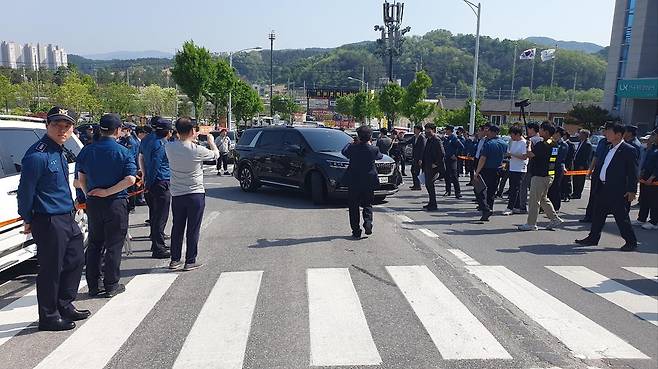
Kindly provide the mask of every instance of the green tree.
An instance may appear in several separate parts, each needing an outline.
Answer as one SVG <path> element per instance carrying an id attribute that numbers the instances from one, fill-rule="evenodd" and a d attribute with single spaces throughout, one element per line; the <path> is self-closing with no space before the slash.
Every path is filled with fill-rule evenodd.
<path id="1" fill-rule="evenodd" d="M 172 116 L 175 114 L 176 104 L 176 90 L 173 88 L 163 88 L 157 85 L 150 85 L 140 90 L 139 99 L 141 103 L 141 113 L 145 114 L 165 116 Z"/>
<path id="2" fill-rule="evenodd" d="M 171 70 L 171 74 L 174 80 L 181 89 L 189 98 L 192 102 L 195 108 L 195 117 L 198 118 L 203 109 L 201 97 L 210 82 L 213 69 L 212 57 L 207 49 L 195 45 L 193 41 L 188 41 L 183 44 L 183 48 L 177 52 L 174 58 L 174 65 Z"/>
<path id="3" fill-rule="evenodd" d="M 220 110 L 225 111 L 228 103 L 228 95 L 234 88 L 237 82 L 237 78 L 233 69 L 231 68 L 226 60 L 218 58 L 212 61 L 210 72 L 210 78 L 206 87 L 203 93 L 207 100 L 211 102 L 214 108 L 213 121 L 215 122 L 219 121 Z"/>
<path id="4" fill-rule="evenodd" d="M 584 105 L 578 102 L 568 113 L 567 123 L 578 124 L 587 129 L 592 131 L 602 126 L 608 121 L 613 119 L 607 110 L 597 105 Z"/>
<path id="5" fill-rule="evenodd" d="M 241 121 L 245 122 L 262 111 L 264 107 L 259 95 L 251 86 L 242 80 L 239 79 L 233 91 L 232 98 L 232 111 L 235 115 L 236 123 Z"/>
<path id="6" fill-rule="evenodd" d="M 421 71 L 416 74 L 415 80 L 410 83 L 405 92 L 402 104 L 402 113 L 410 119 L 415 124 L 421 123 L 423 120 L 431 115 L 434 109 L 434 104 L 423 101 L 427 98 L 427 90 L 432 86 L 432 80 L 426 72 Z"/>
<path id="7" fill-rule="evenodd" d="M 102 104 L 104 111 L 126 115 L 130 113 L 137 113 L 131 110 L 135 107 L 133 103 L 137 97 L 138 92 L 137 89 L 125 83 L 117 83 L 113 82 L 98 88 L 98 97 Z"/>
<path id="8" fill-rule="evenodd" d="M 58 87 L 54 94 L 53 98 L 55 104 L 59 104 L 73 109 L 79 113 L 84 112 L 88 112 L 93 116 L 101 111 L 101 103 L 92 93 L 95 88 L 93 81 L 81 78 L 77 73 L 71 72 L 66 78 L 62 85 Z"/>
<path id="9" fill-rule="evenodd" d="M 353 115 L 352 111 L 354 103 L 354 94 L 345 95 L 340 97 L 336 100 L 336 112 L 345 116 L 351 116 Z"/>
<path id="10" fill-rule="evenodd" d="M 398 115 L 402 110 L 402 106 L 405 94 L 405 89 L 394 83 L 388 83 L 379 94 L 378 104 L 381 111 L 387 118 L 388 129 L 392 129 L 393 126 Z"/>
<path id="11" fill-rule="evenodd" d="M 445 126 L 449 125 L 456 126 L 460 126 L 467 128 L 470 121 L 470 99 L 466 102 L 465 106 L 460 109 L 452 110 L 442 109 L 438 110 L 437 114 L 434 119 L 434 123 L 438 126 Z M 479 111 L 479 101 L 476 105 L 476 120 L 475 118 L 476 127 L 487 122 L 486 117 Z"/>
<path id="12" fill-rule="evenodd" d="M 272 98 L 273 109 L 275 113 L 280 113 L 282 118 L 287 121 L 291 121 L 292 114 L 298 111 L 298 107 L 294 100 L 290 96 L 286 95 L 277 95 Z"/>
<path id="13" fill-rule="evenodd" d="M 10 104 L 14 104 L 15 100 L 15 89 L 11 82 L 9 78 L 3 75 L 0 75 L 0 102 L 4 108 L 6 113 L 10 112 L 9 111 Z"/>

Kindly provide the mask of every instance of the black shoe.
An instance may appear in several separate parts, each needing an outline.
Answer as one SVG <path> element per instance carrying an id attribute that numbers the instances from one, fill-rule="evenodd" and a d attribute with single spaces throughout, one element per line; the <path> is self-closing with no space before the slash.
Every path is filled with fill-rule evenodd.
<path id="1" fill-rule="evenodd" d="M 443 197 L 446 197 L 451 196 L 451 192 L 445 192 L 443 195 Z"/>
<path id="2" fill-rule="evenodd" d="M 574 200 L 581 199 L 581 196 L 579 195 L 572 195 L 571 198 L 571 200 Z"/>
<path id="3" fill-rule="evenodd" d="M 486 222 L 489 221 L 490 216 L 494 213 L 490 211 L 484 211 L 482 217 L 481 216 L 480 221 Z"/>
<path id="4" fill-rule="evenodd" d="M 438 207 L 436 206 L 429 206 L 425 209 L 430 212 L 437 211 L 438 209 Z"/>
<path id="5" fill-rule="evenodd" d="M 588 237 L 586 237 L 586 238 L 578 240 L 575 240 L 575 243 L 582 246 L 594 246 L 598 245 L 598 241 L 596 241 Z"/>
<path id="6" fill-rule="evenodd" d="M 112 289 L 113 290 L 106 291 L 103 297 L 107 298 L 111 298 L 117 295 L 126 291 L 126 289 L 124 285 L 122 284 L 118 284 L 116 288 Z"/>
<path id="7" fill-rule="evenodd" d="M 372 232 L 373 228 L 372 226 L 364 226 L 365 233 L 366 235 L 370 235 L 374 232 Z"/>
<path id="8" fill-rule="evenodd" d="M 171 238 L 171 236 L 170 235 L 166 235 L 165 233 L 164 238 L 166 240 L 170 240 Z"/>
<path id="9" fill-rule="evenodd" d="M 626 244 L 619 249 L 621 251 L 627 252 L 636 250 L 638 246 L 637 245 L 637 244 L 634 245 L 626 243 Z"/>
<path id="10" fill-rule="evenodd" d="M 420 187 L 417 187 L 411 186 L 409 189 L 413 191 L 419 191 L 423 188 Z"/>
<path id="11" fill-rule="evenodd" d="M 63 319 L 71 321 L 77 321 L 87 319 L 91 314 L 92 313 L 88 310 L 80 310 L 74 308 L 60 311 L 60 314 Z"/>
<path id="12" fill-rule="evenodd" d="M 61 318 L 54 318 L 56 319 L 40 320 L 39 322 L 38 329 L 41 331 L 62 331 L 71 330 L 75 328 L 76 324 L 72 321 Z"/>
<path id="13" fill-rule="evenodd" d="M 406 178 L 407 174 L 403 172 L 402 175 L 403 176 L 405 176 Z"/>
<path id="14" fill-rule="evenodd" d="M 166 251 L 162 252 L 153 252 L 151 258 L 158 259 L 167 259 L 171 257 L 171 253 L 169 251 Z"/>
<path id="15" fill-rule="evenodd" d="M 591 223 L 592 221 L 592 219 L 590 218 L 585 218 L 578 220 L 578 222 L 583 223 Z"/>
<path id="16" fill-rule="evenodd" d="M 361 232 L 352 232 L 352 237 L 355 239 L 361 239 L 362 237 L 362 236 Z"/>
<path id="17" fill-rule="evenodd" d="M 430 207 L 429 203 L 428 205 L 424 205 L 423 208 L 424 209 L 428 209 Z"/>
<path id="18" fill-rule="evenodd" d="M 463 196 L 460 194 L 456 194 L 455 197 L 457 199 L 461 199 Z"/>
<path id="19" fill-rule="evenodd" d="M 145 225 L 150 225 L 150 219 L 146 219 L 144 222 Z M 149 237 L 150 239 L 150 234 Z"/>
<path id="20" fill-rule="evenodd" d="M 99 297 L 99 295 L 100 295 L 106 292 L 105 291 L 104 289 L 99 289 L 97 286 L 96 288 L 92 287 L 93 288 L 89 288 L 88 295 L 91 298 Z"/>
<path id="21" fill-rule="evenodd" d="M 222 176 L 222 173 L 221 172 L 217 172 L 217 176 Z"/>

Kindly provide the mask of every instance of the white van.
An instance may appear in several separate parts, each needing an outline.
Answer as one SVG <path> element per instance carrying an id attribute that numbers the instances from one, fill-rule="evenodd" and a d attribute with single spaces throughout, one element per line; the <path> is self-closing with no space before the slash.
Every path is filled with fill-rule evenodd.
<path id="1" fill-rule="evenodd" d="M 33 257 L 36 255 L 36 247 L 31 236 L 22 233 L 23 223 L 17 212 L 17 191 L 20 177 L 21 161 L 28 148 L 41 138 L 46 133 L 45 120 L 36 118 L 0 115 L 0 271 L 4 270 Z M 75 191 L 73 187 L 75 164 L 75 156 L 79 153 L 83 146 L 74 134 L 65 144 L 69 166 L 69 180 L 72 196 L 75 197 Z M 78 211 L 76 219 L 87 241 L 87 217 L 83 211 Z"/>

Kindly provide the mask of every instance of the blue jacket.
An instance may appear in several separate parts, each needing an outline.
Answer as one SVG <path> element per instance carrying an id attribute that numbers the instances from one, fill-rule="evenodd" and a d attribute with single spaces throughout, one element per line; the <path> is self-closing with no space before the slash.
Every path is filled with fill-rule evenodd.
<path id="1" fill-rule="evenodd" d="M 27 151 L 21 162 L 21 173 L 17 196 L 18 204 L 18 213 L 26 223 L 31 223 L 34 213 L 54 215 L 70 213 L 74 207 L 69 181 L 69 170 L 67 160 L 60 145 L 51 140 L 48 136 L 44 135 L 41 139 L 31 146 Z"/>
<path id="2" fill-rule="evenodd" d="M 152 139 L 146 142 L 146 145 L 143 140 L 139 148 L 144 156 L 144 163 L 146 171 L 144 180 L 147 189 L 157 182 L 170 180 L 170 169 L 168 159 L 166 155 L 165 147 L 166 143 L 164 139 L 158 139 L 155 135 Z"/>
<path id="3" fill-rule="evenodd" d="M 449 159 L 454 155 L 458 155 L 464 147 L 463 143 L 458 139 L 457 135 L 453 133 L 449 136 L 447 136 L 444 143 L 445 155 L 446 158 Z"/>
<path id="4" fill-rule="evenodd" d="M 646 156 L 642 166 L 642 178 L 647 179 L 653 175 L 658 179 L 658 145 L 653 145 L 653 147 L 647 148 L 646 152 Z"/>
<path id="5" fill-rule="evenodd" d="M 140 143 L 136 138 L 131 135 L 129 135 L 131 136 L 123 137 L 118 141 L 120 145 L 128 149 L 128 150 L 133 157 L 134 159 L 135 164 L 138 168 L 138 157 L 140 150 Z"/>
<path id="6" fill-rule="evenodd" d="M 485 156 L 486 160 L 484 168 L 493 169 L 499 168 L 502 164 L 504 157 L 508 150 L 508 145 L 500 137 L 496 136 L 496 137 L 486 140 L 479 156 Z"/>
<path id="7" fill-rule="evenodd" d="M 122 180 L 128 176 L 135 176 L 137 170 L 133 154 L 127 149 L 119 144 L 113 137 L 102 137 L 91 145 L 85 146 L 78 156 L 76 167 L 76 171 L 85 174 L 87 179 L 87 190 L 90 191 L 97 188 L 109 188 Z M 113 198 L 127 198 L 127 191 L 124 190 L 112 196 Z"/>

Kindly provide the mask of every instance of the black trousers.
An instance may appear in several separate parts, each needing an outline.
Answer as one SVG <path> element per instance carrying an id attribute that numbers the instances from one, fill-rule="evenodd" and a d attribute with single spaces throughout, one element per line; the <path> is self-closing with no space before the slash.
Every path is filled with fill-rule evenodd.
<path id="1" fill-rule="evenodd" d="M 497 188 L 499 176 L 499 172 L 497 168 L 496 169 L 490 168 L 483 168 L 480 173 L 486 185 L 487 189 L 477 196 L 478 201 L 480 208 L 483 212 L 493 212 L 494 208 L 494 204 Z"/>
<path id="2" fill-rule="evenodd" d="M 362 210 L 363 224 L 364 228 L 372 228 L 373 224 L 373 213 L 372 204 L 374 200 L 374 190 L 358 190 L 348 189 L 348 201 L 350 225 L 353 233 L 361 233 L 360 218 L 360 207 Z"/>
<path id="3" fill-rule="evenodd" d="M 429 204 L 428 202 L 429 207 L 437 207 L 436 194 L 435 183 L 439 175 L 439 171 L 438 168 L 424 167 L 423 171 L 425 178 L 425 184 L 429 197 Z"/>
<path id="4" fill-rule="evenodd" d="M 445 158 L 446 174 L 445 173 L 446 191 L 447 193 L 451 193 L 451 189 L 454 185 L 455 195 L 459 195 L 461 192 L 458 173 L 457 172 L 457 160 L 450 158 Z"/>
<path id="5" fill-rule="evenodd" d="M 217 158 L 217 163 L 216 168 L 218 172 L 220 171 L 223 166 L 224 173 L 225 171 L 226 173 L 228 166 L 229 153 L 220 153 L 220 155 L 218 159 Z"/>
<path id="6" fill-rule="evenodd" d="M 626 208 L 627 201 L 622 194 L 615 194 L 612 189 L 607 188 L 606 184 L 600 183 L 597 187 L 592 196 L 599 197 L 605 201 L 596 201 L 593 211 L 591 231 L 588 237 L 598 243 L 608 215 L 612 214 L 619 229 L 622 238 L 630 245 L 637 245 L 637 240 L 631 224 L 630 218 Z"/>
<path id="7" fill-rule="evenodd" d="M 571 197 L 572 198 L 581 198 L 585 183 L 586 179 L 586 175 L 580 175 L 578 176 L 574 176 L 572 177 L 573 187 L 573 191 Z"/>
<path id="8" fill-rule="evenodd" d="M 89 221 L 89 243 L 86 253 L 86 275 L 87 283 L 90 289 L 98 289 L 101 266 L 103 271 L 103 283 L 106 290 L 112 290 L 116 288 L 119 282 L 120 274 L 121 255 L 128 228 L 128 204 L 126 198 L 105 198 L 89 197 L 87 201 L 87 213 Z"/>
<path id="9" fill-rule="evenodd" d="M 418 175 L 419 175 L 421 171 L 421 167 L 422 166 L 418 165 L 418 162 L 414 160 L 411 167 L 411 171 L 413 183 L 413 187 L 416 188 L 420 188 L 420 182 L 418 179 Z"/>
<path id="10" fill-rule="evenodd" d="M 509 171 L 509 188 L 508 203 L 507 208 L 511 210 L 514 209 L 519 209 L 519 195 L 520 185 L 523 178 L 526 172 L 517 172 Z"/>
<path id="11" fill-rule="evenodd" d="M 561 207 L 562 193 L 562 188 L 563 184 L 562 183 L 564 179 L 564 172 L 562 168 L 558 167 L 555 171 L 555 175 L 548 192 L 548 197 L 554 207 L 555 211 L 559 211 Z"/>
<path id="12" fill-rule="evenodd" d="M 198 252 L 198 245 L 205 206 L 205 193 L 196 193 L 172 197 L 172 215 L 173 221 L 171 237 L 171 260 L 176 261 L 180 261 L 182 254 L 182 248 L 184 235 L 186 240 L 185 264 L 190 264 L 195 263 Z"/>
<path id="13" fill-rule="evenodd" d="M 457 170 L 458 176 L 461 176 L 464 172 L 464 160 L 460 159 L 458 159 L 457 162 Z"/>
<path id="14" fill-rule="evenodd" d="M 563 200 L 567 200 L 571 198 L 573 191 L 573 176 L 569 176 L 565 175 L 563 176 L 562 185 L 562 198 Z"/>
<path id="15" fill-rule="evenodd" d="M 649 219 L 649 222 L 654 225 L 658 225 L 658 186 L 648 186 L 644 184 L 640 184 L 640 195 L 639 200 L 640 208 L 638 216 L 638 220 L 645 222 Z"/>
<path id="16" fill-rule="evenodd" d="M 499 171 L 499 177 L 497 189 L 497 194 L 496 192 L 497 197 L 502 197 L 503 195 L 506 184 L 509 178 L 509 170 L 503 170 Z"/>
<path id="17" fill-rule="evenodd" d="M 475 165 L 476 162 L 473 160 L 466 160 L 465 163 L 466 171 L 469 176 L 470 182 L 472 182 L 474 177 Z"/>
<path id="18" fill-rule="evenodd" d="M 84 263 L 84 237 L 72 214 L 55 215 L 35 214 L 32 221 L 32 235 L 37 247 L 37 259 L 39 266 L 36 282 L 39 318 L 41 320 L 58 318 L 61 311 L 72 309 L 72 302 L 76 299 Z"/>
<path id="19" fill-rule="evenodd" d="M 169 189 L 170 183 L 169 181 L 158 181 L 149 187 L 149 192 L 151 199 L 151 206 L 150 229 L 152 245 L 150 250 L 154 253 L 163 253 L 169 250 L 169 248 L 165 243 L 165 227 L 168 220 L 171 198 Z"/>
<path id="20" fill-rule="evenodd" d="M 598 190 L 601 185 L 601 182 L 598 176 L 598 173 L 593 173 L 591 177 L 591 182 L 590 195 L 588 200 L 588 204 L 586 210 L 585 219 L 592 219 L 595 206 L 597 202 L 597 198 L 596 194 Z"/>

